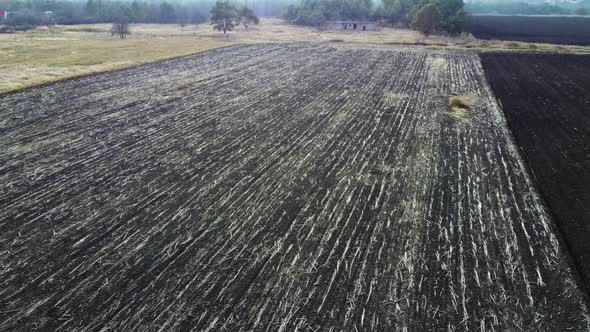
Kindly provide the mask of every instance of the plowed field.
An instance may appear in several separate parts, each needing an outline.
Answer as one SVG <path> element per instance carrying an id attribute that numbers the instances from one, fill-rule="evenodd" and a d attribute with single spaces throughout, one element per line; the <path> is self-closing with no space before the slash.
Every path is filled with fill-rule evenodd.
<path id="1" fill-rule="evenodd" d="M 264 44 L 229 47 L 115 72 L 86 77 L 0 96 L 0 330 L 137 331 L 226 331 L 485 330 L 586 330 L 588 312 L 550 219 L 530 179 L 476 55 L 415 50 L 387 50 L 284 44 Z M 452 95 L 469 100 L 470 110 L 463 112 L 450 110 L 448 103 Z"/>
<path id="2" fill-rule="evenodd" d="M 482 62 L 493 89 L 503 106 L 509 126 L 522 150 L 540 190 L 549 206 L 585 281 L 587 288 L 590 289 L 590 221 L 590 95 L 590 56 L 527 54 L 498 54 L 482 54 Z"/>

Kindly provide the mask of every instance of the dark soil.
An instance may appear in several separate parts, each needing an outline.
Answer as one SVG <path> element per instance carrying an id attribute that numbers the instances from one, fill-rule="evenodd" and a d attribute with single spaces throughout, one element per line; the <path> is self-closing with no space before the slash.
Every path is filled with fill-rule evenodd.
<path id="1" fill-rule="evenodd" d="M 590 17 L 576 16 L 555 16 L 499 15 L 471 15 L 469 18 L 469 28 L 473 35 L 481 39 L 494 39 L 557 44 L 590 45 Z"/>
<path id="2" fill-rule="evenodd" d="M 571 55 L 523 54 L 497 54 L 489 53 L 481 55 L 483 67 L 494 92 L 502 104 L 510 128 L 524 155 L 541 192 L 555 218 L 588 289 L 590 289 L 590 80 L 590 56 Z"/>

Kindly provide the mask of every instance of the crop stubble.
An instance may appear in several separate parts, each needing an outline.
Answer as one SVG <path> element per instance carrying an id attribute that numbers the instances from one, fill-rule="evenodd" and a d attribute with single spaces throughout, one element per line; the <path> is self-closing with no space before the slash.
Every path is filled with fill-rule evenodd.
<path id="1" fill-rule="evenodd" d="M 0 329 L 61 328 L 72 330 L 295 330 L 480 329 L 587 329 L 587 309 L 541 202 L 536 195 L 476 55 L 408 50 L 385 50 L 286 44 L 262 44 L 230 47 L 120 71 L 77 79 L 0 96 L 0 181 L 0 263 Z M 449 116 L 448 102 L 451 95 L 467 96 L 476 102 L 468 116 Z"/>

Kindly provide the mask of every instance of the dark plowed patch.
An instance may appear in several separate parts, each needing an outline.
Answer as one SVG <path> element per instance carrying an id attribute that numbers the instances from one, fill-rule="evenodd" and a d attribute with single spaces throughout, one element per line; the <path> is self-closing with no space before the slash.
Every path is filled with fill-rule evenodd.
<path id="1" fill-rule="evenodd" d="M 517 54 L 482 54 L 482 63 L 492 88 L 502 104 L 510 128 L 527 161 L 529 167 L 543 196 L 550 208 L 588 288 L 590 284 L 590 56 L 565 55 Z"/>

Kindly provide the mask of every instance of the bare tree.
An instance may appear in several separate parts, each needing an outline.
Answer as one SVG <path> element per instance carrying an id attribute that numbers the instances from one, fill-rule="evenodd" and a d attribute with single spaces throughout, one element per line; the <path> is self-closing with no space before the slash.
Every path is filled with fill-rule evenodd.
<path id="1" fill-rule="evenodd" d="M 117 35 L 121 38 L 126 38 L 126 36 L 131 33 L 130 32 L 128 20 L 125 16 L 120 18 L 116 19 L 113 23 L 111 31 L 112 35 L 113 36 Z"/>

